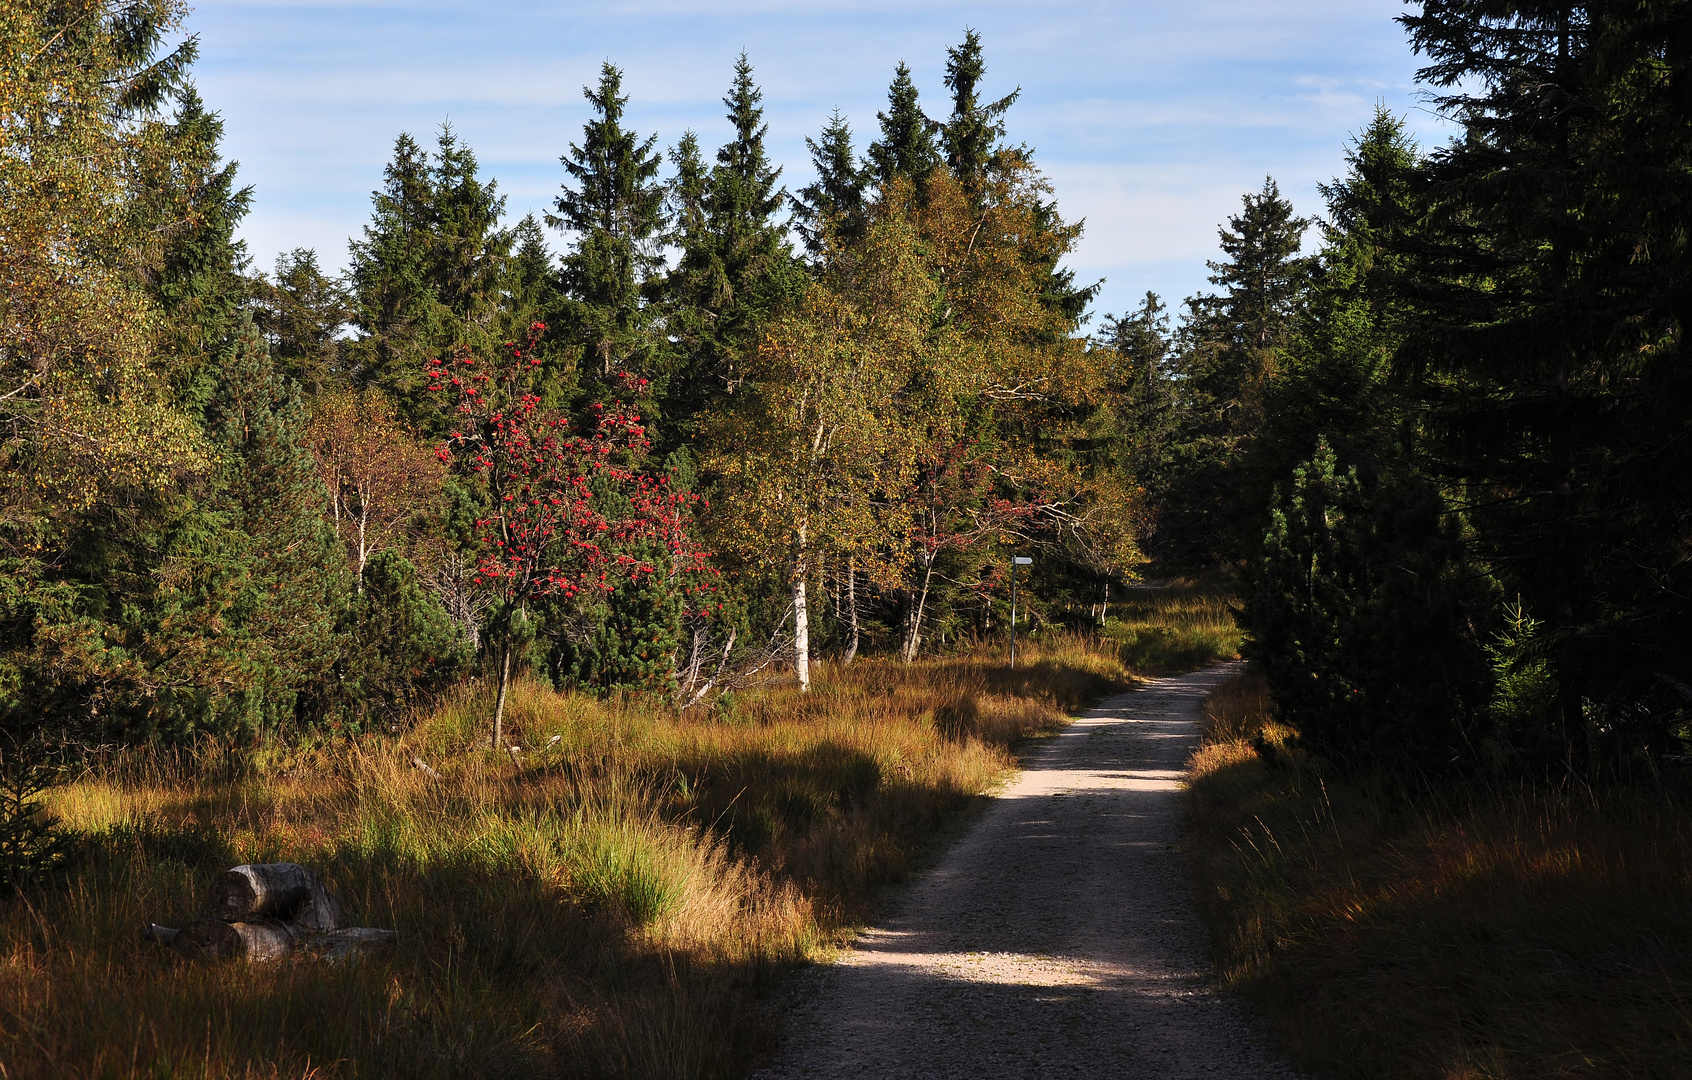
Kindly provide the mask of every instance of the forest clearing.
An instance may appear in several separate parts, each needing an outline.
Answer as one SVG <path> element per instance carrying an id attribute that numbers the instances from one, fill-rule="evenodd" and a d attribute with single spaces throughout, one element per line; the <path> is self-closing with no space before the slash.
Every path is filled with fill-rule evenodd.
<path id="1" fill-rule="evenodd" d="M 1692 202 L 1692 0 L 1576 4 L 1419 0 L 1390 22 L 1414 109 L 1290 68 L 1279 77 L 1336 123 L 1322 173 L 1248 176 L 1205 214 L 1200 289 L 1178 302 L 1149 289 L 1127 309 L 1089 269 L 1087 221 L 1130 189 L 1027 142 L 1108 119 L 1068 59 L 1015 85 L 967 25 L 909 62 L 873 42 L 891 77 L 860 124 L 796 86 L 794 55 L 723 54 L 708 92 L 610 61 L 586 28 L 587 53 L 484 87 L 440 73 L 475 60 L 457 5 L 239 5 L 195 14 L 183 0 L 0 0 L 0 1076 L 744 1076 L 757 1067 L 852 1070 L 852 1018 L 909 1017 L 874 1068 L 896 1070 L 978 1022 L 911 989 L 939 987 L 988 1014 L 1058 1019 L 946 1044 L 954 1073 L 1301 1071 L 1319 1077 L 1681 1076 L 1692 1058 L 1688 757 L 1692 757 Z M 369 96 L 371 109 L 430 83 L 430 106 L 335 159 L 320 134 L 347 120 L 348 67 L 316 83 L 266 68 L 263 98 L 310 129 L 285 145 L 302 192 L 329 169 L 361 177 L 343 250 L 248 241 L 270 198 L 230 156 L 237 126 L 196 80 L 233 67 L 195 27 L 347 20 L 369 9 L 446 58 Z M 1136 17 L 1177 20 L 1155 46 L 1227 38 L 1223 66 L 1250 80 L 1310 12 L 1139 4 Z M 514 139 L 448 120 L 462 95 L 524 93 L 556 75 L 542 124 Z M 745 18 L 732 4 L 655 19 L 613 8 L 564 14 L 643 23 L 631 46 Z M 849 9 L 794 30 L 793 47 L 932 12 Z M 857 997 L 790 1000 L 825 961 Z M 1282 137 L 1254 84 L 1224 109 Z M 805 1044 L 803 1019 L 829 1000 L 847 1026 Z M 952 961 L 958 952 L 1012 956 L 976 985 Z M 1143 268 L 1157 227 L 1106 234 Z M 1055 40 L 1044 25 L 1006 42 L 1006 67 Z M 1157 1044 L 1147 1004 L 1195 1010 Z M 1207 128 L 1110 153 L 1176 154 Z M 713 127 L 682 126 L 677 101 L 704 97 Z M 530 41 L 497 3 L 476 19 Z M 1355 5 L 1314 3 L 1336 27 Z"/>

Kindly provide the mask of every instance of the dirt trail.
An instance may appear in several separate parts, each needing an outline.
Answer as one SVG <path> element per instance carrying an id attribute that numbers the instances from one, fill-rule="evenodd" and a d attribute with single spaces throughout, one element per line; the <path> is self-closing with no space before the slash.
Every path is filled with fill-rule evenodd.
<path id="1" fill-rule="evenodd" d="M 1221 665 L 1191 675 L 1162 679 L 1093 708 L 1034 754 L 1026 768 L 936 867 L 902 894 L 890 916 L 864 934 L 840 963 L 813 971 L 801 987 L 782 1057 L 757 1080 L 796 1078 L 1001 1077 L 1290 1078 L 1296 1075 L 1256 1047 L 1236 1006 L 1207 986 L 1201 928 L 1191 908 L 1177 841 L 1179 777 L 1199 735 L 1199 708 L 1206 694 L 1238 667 Z"/>

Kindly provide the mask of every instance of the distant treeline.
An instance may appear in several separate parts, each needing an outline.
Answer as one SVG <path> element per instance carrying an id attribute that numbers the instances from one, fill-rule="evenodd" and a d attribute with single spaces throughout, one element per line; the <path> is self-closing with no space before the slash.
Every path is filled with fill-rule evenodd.
<path id="1" fill-rule="evenodd" d="M 185 12 L 176 0 L 12 4 L 0 19 L 4 104 L 0 111 L 0 454 L 0 727 L 91 740 L 179 739 L 391 722 L 469 673 L 697 702 L 757 670 L 808 678 L 812 657 L 920 651 L 1006 629 L 1010 551 L 1035 555 L 1030 591 L 1041 622 L 1103 622 L 1111 595 L 1153 558 L 1159 571 L 1243 573 L 1246 622 L 1281 708 L 1330 756 L 1449 764 L 1583 759 L 1600 745 L 1667 750 L 1688 708 L 1688 376 L 1680 336 L 1687 294 L 1686 4 L 1546 8 L 1430 2 L 1406 22 L 1438 105 L 1465 134 L 1425 155 L 1384 111 L 1355 141 L 1327 200 L 1317 255 L 1302 254 L 1308 227 L 1270 181 L 1223 230 L 1215 294 L 1189 299 L 1176 326 L 1157 297 L 1084 335 L 1095 291 L 1062 266 L 1080 234 L 1005 121 L 1018 93 L 986 94 L 982 42 L 972 30 L 945 58 L 946 109 L 931 117 L 901 63 L 865 152 L 838 113 L 810 141 L 816 180 L 790 193 L 766 153 L 761 94 L 746 56 L 734 65 L 724 105 L 735 135 L 709 158 L 691 132 L 667 148 L 627 124 L 621 72 L 608 63 L 585 91 L 592 117 L 563 153 L 554 212 L 507 224 L 503 196 L 448 126 L 428 148 L 401 134 L 341 277 L 300 249 L 258 274 L 234 234 L 253 197 L 219 155 L 222 125 L 190 83 L 195 40 L 164 53 Z"/>

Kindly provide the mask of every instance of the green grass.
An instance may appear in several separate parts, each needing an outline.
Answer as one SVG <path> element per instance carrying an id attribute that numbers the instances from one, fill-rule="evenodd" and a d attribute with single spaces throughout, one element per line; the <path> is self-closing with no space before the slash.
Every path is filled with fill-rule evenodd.
<path id="1" fill-rule="evenodd" d="M 492 709 L 486 687 L 469 687 L 402 737 L 270 748 L 242 759 L 127 753 L 52 795 L 52 809 L 81 834 L 81 853 L 64 878 L 0 903 L 0 1073 L 5 1077 L 738 1077 L 772 1048 L 771 991 L 783 973 L 838 946 L 885 885 L 912 874 L 939 839 L 1012 767 L 1019 742 L 1055 728 L 1079 705 L 1129 684 L 1115 652 L 1087 639 L 1058 637 L 1030 646 L 1014 673 L 988 652 L 902 665 L 877 659 L 819 671 L 809 696 L 784 686 L 740 693 L 716 712 L 679 715 L 635 699 L 613 704 L 517 685 L 508 706 L 507 728 L 526 750 L 520 772 L 507 756 L 476 748 Z M 237 862 L 296 860 L 319 870 L 361 923 L 400 931 L 395 948 L 351 963 L 189 964 L 138 936 L 147 921 L 177 926 L 205 912 L 211 879 Z M 436 781 L 411 764 L 419 756 L 441 776 Z"/>
<path id="2" fill-rule="evenodd" d="M 1195 670 L 1218 660 L 1237 657 L 1243 637 L 1232 616 L 1232 593 L 1206 584 L 1183 582 L 1162 587 L 1131 589 L 1125 599 L 1113 603 L 1104 631 L 1105 638 L 1117 645 L 1122 662 L 1133 671 L 1157 674 L 1172 674 Z"/>
<path id="3" fill-rule="evenodd" d="M 1546 787 L 1485 780 L 1439 787 L 1383 775 L 1339 777 L 1285 742 L 1292 732 L 1270 720 L 1268 695 L 1260 679 L 1247 674 L 1212 697 L 1207 742 L 1193 758 L 1185 843 L 1220 980 L 1255 1003 L 1274 1043 L 1314 1077 L 1488 1080 L 1547 1077 L 1682 1077 L 1692 1072 L 1692 785 L 1685 777 L 1644 777 L 1625 783 Z"/>

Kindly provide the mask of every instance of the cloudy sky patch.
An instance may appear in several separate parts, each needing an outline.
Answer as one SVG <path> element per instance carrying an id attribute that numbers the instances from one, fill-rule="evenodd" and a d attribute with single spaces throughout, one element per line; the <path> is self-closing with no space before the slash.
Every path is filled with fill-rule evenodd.
<path id="1" fill-rule="evenodd" d="M 629 123 L 667 147 L 692 128 L 708 152 L 730 134 L 721 103 L 737 53 L 748 51 L 764 90 L 770 149 L 791 191 L 812 179 L 804 143 L 839 106 L 864 145 L 873 135 L 895 63 L 910 62 L 930 114 L 945 112 L 944 53 L 971 25 L 983 34 L 988 66 L 985 94 L 1023 90 L 1008 120 L 1011 139 L 1034 147 L 1067 217 L 1087 219 L 1086 234 L 1072 262 L 1083 279 L 1107 278 L 1098 311 L 1122 311 L 1150 288 L 1173 301 L 1202 288 L 1218 225 L 1271 173 L 1303 214 L 1319 212 L 1315 186 L 1336 174 L 1347 137 L 1364 126 L 1377 101 L 1407 116 L 1426 143 L 1445 139 L 1448 130 L 1421 106 L 1412 80 L 1416 64 L 1394 19 L 1404 5 L 1376 0 L 1163 3 L 1058 1 L 1045 3 L 841 2 L 406 3 L 227 0 L 199 5 L 188 28 L 201 36 L 200 89 L 227 121 L 226 149 L 258 196 L 242 232 L 261 269 L 293 247 L 315 247 L 327 265 L 344 265 L 348 238 L 360 233 L 396 134 L 404 130 L 427 142 L 448 118 L 507 195 L 512 216 L 547 209 L 564 175 L 557 161 L 589 115 L 580 91 L 607 58 L 625 69 Z"/>

